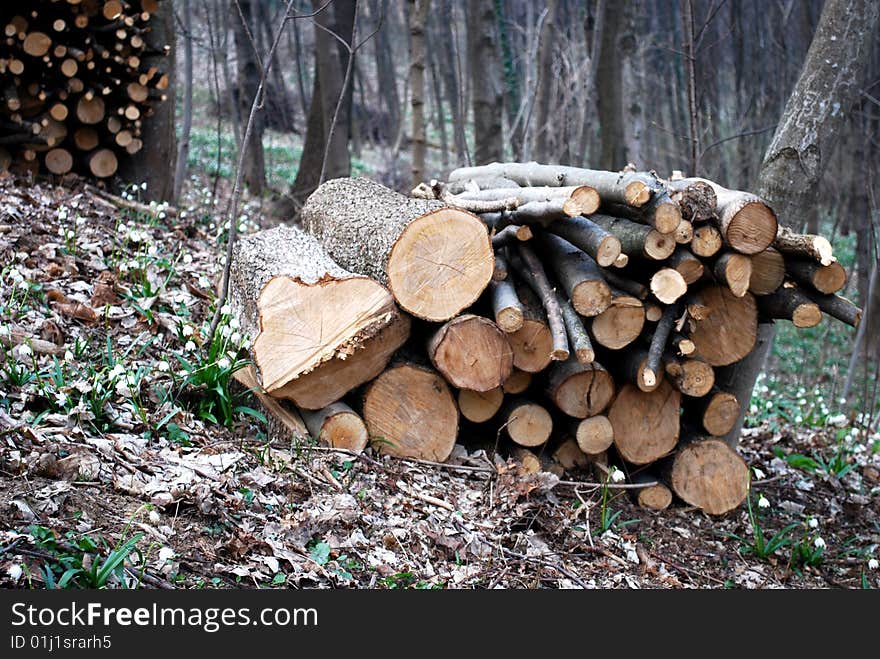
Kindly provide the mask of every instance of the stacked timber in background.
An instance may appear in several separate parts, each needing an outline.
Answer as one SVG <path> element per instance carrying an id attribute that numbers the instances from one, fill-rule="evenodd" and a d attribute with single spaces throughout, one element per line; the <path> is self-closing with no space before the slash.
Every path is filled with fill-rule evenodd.
<path id="1" fill-rule="evenodd" d="M 142 127 L 159 103 L 165 100 L 169 77 L 143 61 L 148 56 L 167 53 L 168 46 L 149 43 L 151 17 L 158 9 L 160 0 L 40 0 L 22 3 L 0 2 L 0 25 L 4 31 L 0 41 L 0 169 L 22 174 L 47 173 L 61 175 L 73 172 L 100 179 L 112 176 L 118 169 L 119 159 L 136 154 L 143 148 Z"/>
<path id="2" fill-rule="evenodd" d="M 526 163 L 496 164 L 453 171 L 447 183 L 421 184 L 410 199 L 365 179 L 337 179 L 321 185 L 302 208 L 302 229 L 285 227 L 243 238 L 232 263 L 232 302 L 243 325 L 254 333 L 252 372 L 243 375 L 280 414 L 284 431 L 318 436 L 331 445 L 362 448 L 369 437 L 381 452 L 443 462 L 459 439 L 473 438 L 491 444 L 504 437 L 507 452 L 527 470 L 571 471 L 594 465 L 619 464 L 635 486 L 640 505 L 663 509 L 675 496 L 710 513 L 719 515 L 738 506 L 748 494 L 748 467 L 724 437 L 733 428 L 742 407 L 734 395 L 716 386 L 716 370 L 734 365 L 754 350 L 758 320 L 785 319 L 800 327 L 814 326 L 826 313 L 856 326 L 860 311 L 836 294 L 847 278 L 825 239 L 779 228 L 774 212 L 759 198 L 700 179 L 660 179 L 649 173 L 599 171 Z"/>

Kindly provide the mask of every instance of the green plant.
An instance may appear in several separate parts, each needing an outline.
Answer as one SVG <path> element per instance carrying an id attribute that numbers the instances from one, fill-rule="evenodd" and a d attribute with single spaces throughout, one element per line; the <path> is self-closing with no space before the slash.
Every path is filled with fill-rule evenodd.
<path id="1" fill-rule="evenodd" d="M 599 512 L 599 522 L 598 526 L 594 531 L 594 535 L 601 535 L 613 528 L 617 519 L 622 511 L 619 510 L 612 512 L 609 504 L 617 495 L 611 496 L 611 489 L 609 486 L 611 482 L 618 482 L 625 478 L 624 473 L 613 466 L 608 469 L 603 480 L 601 490 L 601 500 Z"/>
<path id="2" fill-rule="evenodd" d="M 793 543 L 790 537 L 791 531 L 798 526 L 794 523 L 786 526 L 768 538 L 762 525 L 760 509 L 765 505 L 760 505 L 757 513 L 752 503 L 753 493 L 750 489 L 747 499 L 747 506 L 749 522 L 751 529 L 751 539 L 747 539 L 735 534 L 724 534 L 739 541 L 743 552 L 751 554 L 761 559 L 767 559 L 779 550 Z"/>
<path id="3" fill-rule="evenodd" d="M 789 564 L 792 569 L 799 573 L 801 567 L 808 566 L 817 566 L 823 562 L 826 545 L 824 539 L 817 533 L 818 521 L 814 518 L 809 518 L 803 525 L 803 532 L 800 539 L 796 542 L 792 542 L 792 551 Z"/>
<path id="4" fill-rule="evenodd" d="M 418 579 L 417 575 L 409 571 L 404 572 L 399 572 L 384 578 L 379 581 L 389 589 L 418 589 L 431 590 L 443 588 L 443 584 L 434 584 Z"/>

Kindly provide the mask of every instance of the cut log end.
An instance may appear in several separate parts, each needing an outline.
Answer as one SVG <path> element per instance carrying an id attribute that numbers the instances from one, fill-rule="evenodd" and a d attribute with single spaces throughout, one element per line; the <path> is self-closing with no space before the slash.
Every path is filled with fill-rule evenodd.
<path id="1" fill-rule="evenodd" d="M 655 273 L 651 278 L 651 290 L 657 299 L 666 304 L 672 304 L 684 295 L 687 291 L 687 284 L 684 278 L 677 270 L 670 268 L 662 268 Z"/>
<path id="2" fill-rule="evenodd" d="M 754 348 L 757 335 L 757 309 L 755 298 L 748 293 L 742 297 L 737 297 L 725 286 L 714 286 L 704 287 L 698 294 L 699 304 L 688 304 L 689 314 L 694 321 L 689 337 L 697 347 L 694 354 L 713 366 L 725 366 L 742 359 Z"/>
<path id="3" fill-rule="evenodd" d="M 798 328 L 804 329 L 814 327 L 820 324 L 822 317 L 822 313 L 818 305 L 814 303 L 806 303 L 798 306 L 792 313 L 792 323 Z"/>
<path id="4" fill-rule="evenodd" d="M 743 206 L 732 218 L 726 229 L 725 235 L 728 242 L 733 248 L 744 254 L 753 254 L 763 251 L 772 244 L 776 237 L 778 228 L 776 215 L 769 206 L 759 201 L 751 201 Z"/>
<path id="5" fill-rule="evenodd" d="M 650 200 L 651 196 L 651 190 L 645 182 L 636 180 L 627 184 L 624 193 L 624 197 L 627 204 L 637 208 L 642 206 Z"/>
<path id="6" fill-rule="evenodd" d="M 584 364 L 573 360 L 553 366 L 548 378 L 548 395 L 562 412 L 574 418 L 586 418 L 601 413 L 611 401 L 615 392 L 614 381 L 605 369 L 596 363 Z"/>
<path id="7" fill-rule="evenodd" d="M 532 380 L 532 374 L 526 371 L 514 368 L 509 378 L 503 383 L 502 387 L 503 393 L 516 395 L 522 393 L 528 389 Z"/>
<path id="8" fill-rule="evenodd" d="M 748 494 L 749 484 L 749 470 L 744 460 L 729 446 L 723 441 L 715 439 L 706 439 L 692 442 L 680 449 L 675 456 L 671 472 L 671 485 L 676 494 L 684 501 L 699 508 L 708 514 L 719 515 L 729 512 L 742 504 Z"/>
<path id="9" fill-rule="evenodd" d="M 733 294 L 737 297 L 742 297 L 748 292 L 751 279 L 752 269 L 752 262 L 750 257 L 744 254 L 728 253 L 721 258 L 716 265 L 715 271 L 717 276 L 727 284 Z"/>
<path id="10" fill-rule="evenodd" d="M 735 426 L 739 413 L 739 404 L 735 395 L 728 392 L 718 392 L 710 397 L 705 406 L 702 416 L 702 424 L 704 428 L 710 435 L 723 437 Z"/>
<path id="11" fill-rule="evenodd" d="M 341 403 L 334 403 L 328 408 L 314 412 L 303 412 L 303 417 L 311 435 L 325 445 L 358 453 L 366 448 L 369 438 L 367 428 L 361 417 L 347 406 Z"/>
<path id="12" fill-rule="evenodd" d="M 544 321 L 526 318 L 521 329 L 508 335 L 508 339 L 513 350 L 513 363 L 516 368 L 531 373 L 540 372 L 550 364 L 553 347 L 553 341 L 550 329 Z"/>
<path id="13" fill-rule="evenodd" d="M 505 430 L 512 440 L 518 445 L 528 447 L 538 446 L 546 443 L 552 433 L 553 423 L 551 415 L 543 406 L 527 401 L 520 401 L 513 404 L 507 415 L 505 423 Z"/>
<path id="14" fill-rule="evenodd" d="M 603 267 L 613 266 L 621 255 L 621 246 L 620 242 L 615 236 L 607 235 L 600 242 L 597 251 L 596 258 L 597 264 Z"/>
<path id="15" fill-rule="evenodd" d="M 662 234 L 674 234 L 679 227 L 682 220 L 682 216 L 678 204 L 668 201 L 658 203 L 654 211 L 654 220 L 653 225 L 656 230 Z"/>
<path id="16" fill-rule="evenodd" d="M 416 317 L 435 322 L 448 320 L 475 302 L 492 278 L 494 269 L 494 256 L 490 239 L 482 222 L 475 215 L 452 208 L 443 208 L 419 217 L 408 224 L 392 247 L 387 264 L 388 284 L 400 306 Z"/>
<path id="17" fill-rule="evenodd" d="M 636 498 L 638 505 L 641 507 L 649 510 L 660 511 L 664 510 L 671 505 L 673 496 L 672 492 L 665 484 L 658 483 L 639 489 Z"/>
<path id="18" fill-rule="evenodd" d="M 749 292 L 755 295 L 769 295 L 776 291 L 784 282 L 786 271 L 785 261 L 781 253 L 771 247 L 751 256 L 752 270 L 749 282 Z"/>
<path id="19" fill-rule="evenodd" d="M 677 243 L 676 242 L 673 235 L 660 233 L 658 230 L 652 230 L 645 239 L 644 252 L 650 258 L 658 261 L 662 261 L 670 257 L 675 249 Z"/>
<path id="20" fill-rule="evenodd" d="M 113 176 L 116 172 L 118 168 L 118 161 L 114 152 L 110 149 L 99 149 L 91 154 L 89 161 L 89 169 L 96 178 L 107 178 Z"/>
<path id="21" fill-rule="evenodd" d="M 443 325 L 430 340 L 428 349 L 429 357 L 436 369 L 442 373 L 449 383 L 458 388 L 483 392 L 498 388 L 510 376 L 513 366 L 513 353 L 505 334 L 492 320 L 476 315 L 466 314 L 457 317 Z"/>
<path id="22" fill-rule="evenodd" d="M 603 415 L 597 415 L 579 421 L 575 430 L 575 439 L 581 451 L 588 455 L 598 455 L 609 449 L 613 443 L 613 428 L 607 417 Z"/>
<path id="23" fill-rule="evenodd" d="M 564 212 L 570 217 L 582 215 L 590 215 L 594 213 L 598 210 L 600 203 L 600 196 L 596 189 L 589 186 L 579 186 L 573 191 L 568 199 L 564 202 L 563 207 Z"/>
<path id="24" fill-rule="evenodd" d="M 704 225 L 694 229 L 694 235 L 691 242 L 691 251 L 697 256 L 704 258 L 711 257 L 721 250 L 723 240 L 720 231 L 715 227 L 711 225 Z"/>
<path id="25" fill-rule="evenodd" d="M 670 453 L 678 442 L 679 434 L 680 393 L 664 380 L 654 392 L 643 392 L 633 385 L 628 384 L 624 386 L 612 404 L 607 417 L 613 427 L 614 443 L 618 451 L 624 459 L 631 463 L 639 465 L 650 463 Z"/>
<path id="26" fill-rule="evenodd" d="M 616 297 L 609 308 L 599 315 L 592 319 L 591 330 L 595 341 L 611 350 L 619 350 L 630 344 L 640 335 L 645 323 L 645 309 L 641 301 L 631 296 L 622 295 Z"/>
<path id="27" fill-rule="evenodd" d="M 503 404 L 504 392 L 500 387 L 484 392 L 480 392 L 464 389 L 459 391 L 458 398 L 459 409 L 464 418 L 475 423 L 483 423 L 493 418 Z"/>

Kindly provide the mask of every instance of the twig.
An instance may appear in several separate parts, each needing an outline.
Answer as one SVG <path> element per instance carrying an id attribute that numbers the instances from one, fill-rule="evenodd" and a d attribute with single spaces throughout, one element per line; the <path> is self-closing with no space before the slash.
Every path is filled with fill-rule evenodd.
<path id="1" fill-rule="evenodd" d="M 446 501 L 420 492 L 400 482 L 397 485 L 403 492 L 412 497 L 429 504 L 442 508 L 451 512 L 455 512 L 455 507 Z"/>

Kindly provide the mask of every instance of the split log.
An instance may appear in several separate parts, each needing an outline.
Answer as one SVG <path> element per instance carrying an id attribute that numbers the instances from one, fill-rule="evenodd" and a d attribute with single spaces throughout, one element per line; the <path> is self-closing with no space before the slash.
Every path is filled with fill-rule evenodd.
<path id="1" fill-rule="evenodd" d="M 435 368 L 455 387 L 483 392 L 498 388 L 510 376 L 513 366 L 513 352 L 504 332 L 492 321 L 484 317 L 465 313 L 447 322 L 432 335 L 428 343 L 428 356 Z"/>
<path id="2" fill-rule="evenodd" d="M 230 270 L 230 303 L 243 331 L 252 337 L 251 357 L 261 386 L 270 393 L 337 355 L 350 355 L 366 340 L 391 322 L 397 314 L 392 298 L 386 289 L 374 281 L 343 269 L 330 260 L 313 238 L 293 227 L 280 226 L 241 239 L 236 245 Z"/>
<path id="3" fill-rule="evenodd" d="M 637 485 L 644 484 L 644 487 L 633 490 L 633 495 L 636 502 L 640 507 L 650 510 L 659 511 L 665 510 L 672 503 L 673 495 L 671 490 L 664 484 L 657 479 L 655 475 L 644 471 L 640 471 L 630 476 L 630 482 Z"/>
<path id="4" fill-rule="evenodd" d="M 696 401 L 694 407 L 703 428 L 711 435 L 721 437 L 725 436 L 735 425 L 739 412 L 739 403 L 735 395 L 721 390 L 714 386 L 710 393 Z"/>
<path id="5" fill-rule="evenodd" d="M 790 320 L 797 328 L 809 328 L 818 325 L 822 319 L 822 313 L 818 305 L 814 302 L 799 288 L 794 285 L 783 285 L 774 293 L 757 298 L 759 308 L 762 314 L 768 318 Z"/>
<path id="6" fill-rule="evenodd" d="M 654 392 L 643 392 L 633 385 L 628 384 L 623 386 L 610 408 L 608 418 L 613 428 L 614 444 L 621 456 L 630 463 L 639 465 L 651 463 L 671 452 L 678 442 L 679 434 L 680 393 L 664 380 Z"/>
<path id="7" fill-rule="evenodd" d="M 836 261 L 831 244 L 827 239 L 821 236 L 810 234 L 799 234 L 787 227 L 781 225 L 772 245 L 781 253 L 797 257 L 806 257 L 812 259 L 825 266 L 829 265 Z"/>
<path id="8" fill-rule="evenodd" d="M 410 334 L 411 322 L 410 317 L 404 314 L 400 314 L 374 336 L 368 339 L 351 355 L 336 356 L 318 366 L 313 370 L 290 381 L 272 392 L 272 397 L 289 399 L 301 409 L 308 410 L 320 409 L 338 400 L 357 387 L 373 379 L 384 371 L 394 353 L 406 342 Z"/>
<path id="9" fill-rule="evenodd" d="M 688 307 L 691 320 L 691 328 L 689 337 L 697 348 L 694 354 L 713 366 L 724 366 L 743 359 L 754 347 L 757 335 L 757 309 L 755 298 L 747 292 L 743 297 L 736 297 L 726 286 L 712 285 L 700 289 L 689 301 Z"/>
<path id="10" fill-rule="evenodd" d="M 502 281 L 492 281 L 489 285 L 489 291 L 495 322 L 504 333 L 513 333 L 522 328 L 524 321 L 523 307 L 517 295 L 515 286 L 509 278 Z"/>
<path id="11" fill-rule="evenodd" d="M 443 462 L 449 457 L 458 434 L 459 415 L 455 401 L 444 379 L 431 369 L 410 363 L 401 363 L 386 370 L 369 385 L 364 396 L 363 415 L 371 440 L 376 443 L 379 451 L 400 457 L 408 457 Z"/>
<path id="12" fill-rule="evenodd" d="M 464 389 L 460 390 L 458 394 L 458 405 L 462 416 L 469 421 L 476 423 L 483 423 L 491 419 L 500 409 L 504 399 L 504 392 L 500 387 L 484 392 L 480 392 Z"/>
<path id="13" fill-rule="evenodd" d="M 601 267 L 608 267 L 615 263 L 621 254 L 621 245 L 619 239 L 586 217 L 573 217 L 565 221 L 554 223 L 546 228 L 547 230 L 564 239 L 593 258 Z"/>
<path id="14" fill-rule="evenodd" d="M 621 218 L 597 214 L 592 216 L 590 220 L 618 239 L 621 246 L 621 251 L 631 259 L 638 258 L 653 260 L 665 260 L 672 254 L 676 246 L 674 237 L 661 233 L 649 226 Z"/>
<path id="15" fill-rule="evenodd" d="M 545 262 L 549 264 L 575 310 L 582 316 L 593 317 L 606 310 L 611 305 L 611 290 L 605 281 L 602 271 L 592 258 L 564 239 L 551 234 L 541 234 L 534 239 L 543 253 Z"/>
<path id="16" fill-rule="evenodd" d="M 522 398 L 512 400 L 504 404 L 500 417 L 503 421 L 503 429 L 513 442 L 521 446 L 530 447 L 539 446 L 546 443 L 551 435 L 553 427 L 553 420 L 546 408 L 534 402 Z"/>
<path id="17" fill-rule="evenodd" d="M 722 235 L 716 227 L 709 224 L 694 228 L 694 234 L 690 244 L 690 249 L 696 256 L 704 258 L 712 257 L 721 250 L 723 243 Z"/>
<path id="18" fill-rule="evenodd" d="M 675 249 L 669 260 L 669 264 L 679 272 L 687 285 L 694 284 L 703 276 L 705 269 L 702 261 L 696 257 L 686 247 L 680 246 Z"/>
<path id="19" fill-rule="evenodd" d="M 811 286 L 820 293 L 827 294 L 835 294 L 845 286 L 847 279 L 846 269 L 838 262 L 834 262 L 827 265 L 823 265 L 810 261 L 798 259 L 790 259 L 785 262 L 785 269 L 791 277 L 801 283 Z"/>
<path id="20" fill-rule="evenodd" d="M 862 315 L 862 310 L 845 297 L 837 295 L 824 295 L 810 291 L 803 291 L 807 296 L 818 305 L 821 311 L 855 328 L 858 328 Z"/>
<path id="21" fill-rule="evenodd" d="M 553 365 L 548 374 L 547 395 L 562 412 L 576 418 L 587 418 L 601 413 L 610 403 L 615 391 L 614 381 L 605 369 L 596 362 L 585 364 L 572 358 Z"/>
<path id="22" fill-rule="evenodd" d="M 687 503 L 697 507 L 709 514 L 720 515 L 735 509 L 745 500 L 749 489 L 749 470 L 744 460 L 737 454 L 735 450 L 719 439 L 695 439 L 685 442 L 676 452 L 671 462 L 669 481 L 674 493 Z"/>
<path id="23" fill-rule="evenodd" d="M 312 411 L 301 410 L 301 415 L 312 437 L 318 439 L 321 443 L 336 448 L 340 448 L 359 453 L 366 448 L 368 441 L 368 434 L 366 426 L 362 418 L 347 405 L 341 402 L 336 402 L 320 410 Z"/>
<path id="24" fill-rule="evenodd" d="M 588 418 L 572 421 L 570 425 L 572 433 L 581 451 L 588 455 L 598 455 L 609 449 L 613 443 L 613 428 L 606 415 L 597 415 Z"/>
<path id="25" fill-rule="evenodd" d="M 590 329 L 594 341 L 612 350 L 618 350 L 632 343 L 641 333 L 645 320 L 645 310 L 641 301 L 631 296 L 612 290 L 612 304 L 607 310 L 592 319 Z"/>
<path id="26" fill-rule="evenodd" d="M 491 280 L 494 268 L 494 254 L 485 226 L 475 215 L 459 210 L 445 207 L 440 202 L 410 199 L 366 178 L 331 180 L 321 185 L 308 199 L 301 212 L 303 225 L 341 266 L 358 271 L 388 286 L 400 306 L 413 315 L 426 320 L 443 322 L 450 319 L 475 302 Z"/>
<path id="27" fill-rule="evenodd" d="M 726 284 L 733 294 L 737 297 L 742 297 L 748 292 L 751 279 L 752 265 L 751 258 L 743 254 L 728 252 L 720 256 L 715 262 L 713 271 L 718 280 Z"/>
<path id="28" fill-rule="evenodd" d="M 751 256 L 752 271 L 749 283 L 749 292 L 757 296 L 772 294 L 783 284 L 785 277 L 785 261 L 781 253 L 771 247 Z"/>
<path id="29" fill-rule="evenodd" d="M 521 370 L 515 367 L 509 378 L 503 383 L 502 388 L 505 394 L 510 394 L 514 395 L 523 393 L 528 389 L 531 384 L 532 378 L 532 373 L 527 371 Z"/>

